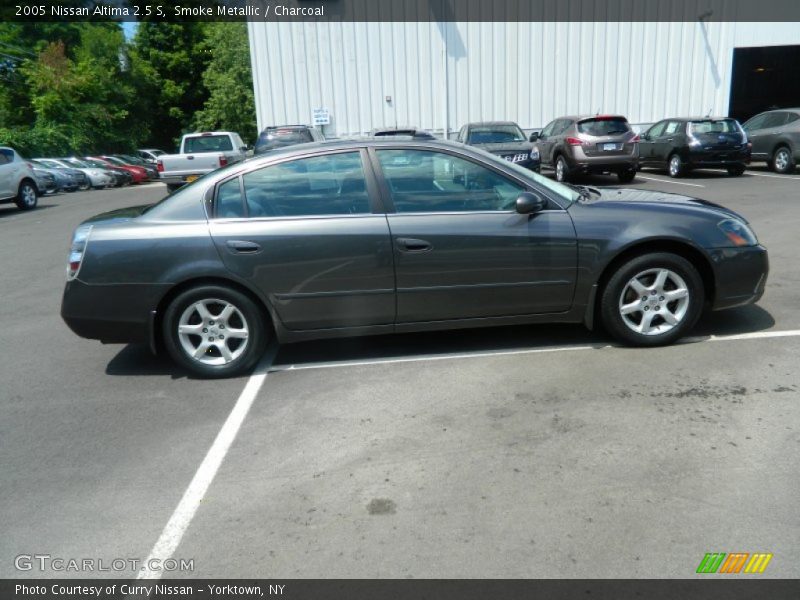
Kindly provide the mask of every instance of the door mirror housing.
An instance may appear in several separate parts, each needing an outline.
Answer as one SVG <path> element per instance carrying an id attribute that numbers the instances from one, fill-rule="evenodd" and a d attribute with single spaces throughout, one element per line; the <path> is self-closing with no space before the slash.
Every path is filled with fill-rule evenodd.
<path id="1" fill-rule="evenodd" d="M 540 212 L 546 207 L 547 203 L 543 197 L 531 192 L 522 192 L 517 198 L 515 204 L 516 212 L 520 214 L 534 214 Z"/>
<path id="2" fill-rule="evenodd" d="M 541 132 L 537 131 L 533 131 L 530 135 L 529 138 L 529 142 L 534 142 L 538 140 L 540 138 Z"/>
<path id="3" fill-rule="evenodd" d="M 650 141 L 651 137 L 649 133 L 645 132 L 646 133 L 641 134 L 640 139 L 644 141 Z"/>

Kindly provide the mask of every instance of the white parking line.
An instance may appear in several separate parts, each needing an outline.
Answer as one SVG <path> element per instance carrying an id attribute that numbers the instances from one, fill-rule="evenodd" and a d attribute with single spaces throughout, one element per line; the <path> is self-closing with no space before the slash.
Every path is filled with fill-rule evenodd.
<path id="1" fill-rule="evenodd" d="M 755 176 L 772 178 L 794 180 L 800 180 L 800 177 L 798 177 L 787 175 L 769 174 L 765 173 L 755 172 L 749 170 L 744 173 L 747 175 L 751 175 Z M 726 171 L 714 169 L 713 172 L 719 172 L 726 173 Z"/>
<path id="2" fill-rule="evenodd" d="M 150 570 L 150 560 L 156 559 L 160 565 L 172 556 L 181 541 L 241 426 L 253 402 L 267 377 L 270 365 L 277 350 L 273 348 L 266 354 L 250 377 L 225 422 L 220 430 L 180 501 L 153 548 L 137 578 L 142 579 L 159 579 L 162 575 L 162 570 Z"/>
<path id="3" fill-rule="evenodd" d="M 679 185 L 704 188 L 704 185 L 682 182 L 674 181 L 670 179 L 665 179 L 645 176 L 638 174 L 635 176 L 638 178 L 672 184 Z"/>
<path id="4" fill-rule="evenodd" d="M 299 364 L 277 365 L 270 368 L 270 372 L 279 372 L 364 366 L 421 362 L 480 358 L 574 351 L 597 350 L 618 347 L 611 344 L 598 344 L 594 345 L 576 345 L 508 350 L 485 351 L 428 355 L 419 355 L 397 358 L 372 359 L 368 360 L 335 361 Z M 683 344 L 773 338 L 800 336 L 800 330 L 772 330 L 759 332 L 718 336 L 704 336 L 685 338 L 677 343 Z"/>

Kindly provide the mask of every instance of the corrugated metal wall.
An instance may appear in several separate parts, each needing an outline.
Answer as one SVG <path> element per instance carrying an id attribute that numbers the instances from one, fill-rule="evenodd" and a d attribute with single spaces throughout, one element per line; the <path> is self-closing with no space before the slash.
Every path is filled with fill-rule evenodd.
<path id="1" fill-rule="evenodd" d="M 328 136 L 358 135 L 378 126 L 415 125 L 440 133 L 446 128 L 453 134 L 468 120 L 514 120 L 524 128 L 538 128 L 561 114 L 607 112 L 625 114 L 632 123 L 648 123 L 671 115 L 727 114 L 733 47 L 800 43 L 800 27 L 795 23 L 669 22 L 667 23 L 550 22 L 546 23 L 351 23 L 301 23 L 251 22 L 249 26 L 259 129 L 272 124 L 310 123 L 313 108 L 329 108 L 333 122 L 323 129 Z"/>

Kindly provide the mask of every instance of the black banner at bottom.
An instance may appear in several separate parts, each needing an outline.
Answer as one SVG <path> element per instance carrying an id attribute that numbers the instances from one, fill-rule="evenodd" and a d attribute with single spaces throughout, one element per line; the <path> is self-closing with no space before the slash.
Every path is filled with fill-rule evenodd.
<path id="1" fill-rule="evenodd" d="M 52 579 L 0 580 L 0 599 L 5 600 L 145 600 L 160 599 L 187 600 L 254 600 L 262 598 L 277 598 L 295 600 L 491 600 L 540 598 L 548 600 L 621 600 L 630 598 L 652 600 L 698 600 L 702 599 L 751 600 L 766 598 L 777 600 L 800 598 L 800 580 L 751 579 L 714 577 L 707 579 L 677 580 L 662 579 L 652 580 L 559 580 L 555 579 L 541 580 L 338 580 L 202 579 L 170 580 Z"/>

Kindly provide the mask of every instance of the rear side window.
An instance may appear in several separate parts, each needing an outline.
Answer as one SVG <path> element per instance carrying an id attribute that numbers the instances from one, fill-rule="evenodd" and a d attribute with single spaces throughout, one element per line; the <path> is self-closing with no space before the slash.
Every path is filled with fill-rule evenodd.
<path id="1" fill-rule="evenodd" d="M 368 192 L 360 152 L 347 152 L 288 161 L 243 175 L 247 212 L 249 217 L 313 216 L 367 214 L 371 212 Z"/>
<path id="2" fill-rule="evenodd" d="M 599 117 L 580 121 L 577 125 L 577 129 L 579 133 L 593 136 L 604 136 L 621 134 L 629 132 L 630 128 L 626 119 L 618 117 L 607 118 L 603 117 Z"/>
<path id="3" fill-rule="evenodd" d="M 264 152 L 276 149 L 281 147 L 294 145 L 314 141 L 311 132 L 307 129 L 277 128 L 279 129 L 266 129 L 260 134 L 255 147 L 255 152 Z"/>
<path id="4" fill-rule="evenodd" d="M 187 138 L 184 141 L 184 153 L 196 153 L 226 151 L 231 151 L 233 146 L 229 135 L 207 135 Z"/>
<path id="5" fill-rule="evenodd" d="M 240 218 L 245 216 L 243 197 L 241 193 L 240 183 L 240 179 L 237 177 L 226 182 L 219 186 L 217 193 L 216 216 L 219 218 Z"/>
<path id="6" fill-rule="evenodd" d="M 794 123 L 800 119 L 800 115 L 799 115 L 795 113 L 788 113 L 786 124 Z"/>

